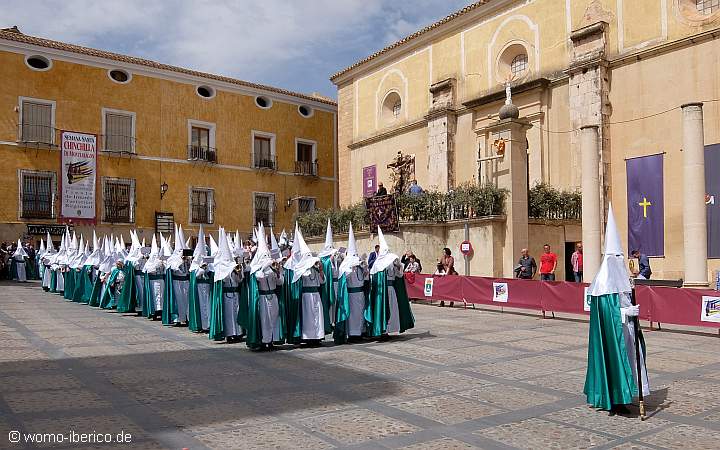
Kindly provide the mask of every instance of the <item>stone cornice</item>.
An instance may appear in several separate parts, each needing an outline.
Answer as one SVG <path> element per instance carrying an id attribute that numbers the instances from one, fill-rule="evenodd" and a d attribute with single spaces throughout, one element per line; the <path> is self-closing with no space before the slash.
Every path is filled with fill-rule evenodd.
<path id="1" fill-rule="evenodd" d="M 353 142 L 347 146 L 352 150 L 356 149 L 402 134 L 427 126 L 427 119 L 422 119 L 400 127 L 385 131 L 367 138 Z"/>
<path id="2" fill-rule="evenodd" d="M 473 108 L 505 99 L 505 89 L 503 86 L 502 89 L 486 93 L 477 98 L 461 103 L 468 108 Z M 550 80 L 546 78 L 538 78 L 518 85 L 513 88 L 513 94 L 519 94 L 539 89 L 542 90 L 546 89 L 550 85 Z"/>

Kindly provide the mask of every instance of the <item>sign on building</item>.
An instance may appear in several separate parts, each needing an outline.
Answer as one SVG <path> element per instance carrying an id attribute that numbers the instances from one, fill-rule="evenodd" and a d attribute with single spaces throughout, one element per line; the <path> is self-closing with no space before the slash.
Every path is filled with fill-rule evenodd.
<path id="1" fill-rule="evenodd" d="M 97 173 L 97 135 L 66 131 L 62 131 L 61 136 L 61 144 L 60 196 L 61 200 L 60 221 L 68 221 L 95 222 L 96 187 Z"/>
<path id="2" fill-rule="evenodd" d="M 376 165 L 365 167 L 362 169 L 363 177 L 363 197 L 372 197 L 377 191 L 377 182 Z"/>
<path id="3" fill-rule="evenodd" d="M 161 233 L 170 234 L 174 232 L 174 214 L 166 212 L 155 212 L 155 233 Z"/>
<path id="4" fill-rule="evenodd" d="M 44 235 L 49 234 L 53 236 L 60 236 L 64 233 L 66 228 L 65 225 L 58 225 L 36 224 L 27 224 L 27 233 L 30 235 Z M 68 231 L 72 232 L 74 227 L 70 226 Z"/>

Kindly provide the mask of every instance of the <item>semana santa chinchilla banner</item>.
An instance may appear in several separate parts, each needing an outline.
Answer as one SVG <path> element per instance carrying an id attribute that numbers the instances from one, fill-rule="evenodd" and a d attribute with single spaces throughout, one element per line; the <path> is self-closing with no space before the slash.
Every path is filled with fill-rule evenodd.
<path id="1" fill-rule="evenodd" d="M 626 160 L 628 219 L 628 251 L 638 250 L 648 256 L 664 256 L 664 206 L 663 183 L 663 154 L 633 158 Z"/>
<path id="2" fill-rule="evenodd" d="M 713 144 L 705 147 L 705 173 L 706 193 L 705 200 L 707 211 L 707 224 L 708 258 L 720 258 L 720 144 Z"/>
<path id="3" fill-rule="evenodd" d="M 62 131 L 61 136 L 61 176 L 60 185 L 61 199 L 60 218 L 62 222 L 67 220 L 95 222 L 95 205 L 97 170 L 97 135 L 66 131 Z"/>

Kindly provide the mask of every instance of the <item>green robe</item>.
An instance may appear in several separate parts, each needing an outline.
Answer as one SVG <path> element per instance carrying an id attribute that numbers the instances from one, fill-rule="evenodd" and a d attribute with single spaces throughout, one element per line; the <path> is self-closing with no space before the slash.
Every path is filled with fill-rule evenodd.
<path id="1" fill-rule="evenodd" d="M 325 277 L 325 282 L 320 287 L 320 294 L 323 306 L 324 314 L 324 326 L 327 334 L 332 330 L 332 319 L 330 314 L 332 305 L 334 305 L 336 300 L 335 296 L 332 261 L 330 256 L 325 256 L 320 259 Z"/>
<path id="2" fill-rule="evenodd" d="M 51 270 L 51 274 L 49 290 L 50 293 L 57 293 L 56 286 L 57 288 L 57 275 L 56 271 L 49 268 L 47 270 Z"/>
<path id="3" fill-rule="evenodd" d="M 220 341 L 225 339 L 224 333 L 223 316 L 223 280 L 218 280 L 214 282 L 212 300 L 210 306 L 209 335 L 210 340 Z"/>
<path id="4" fill-rule="evenodd" d="M 243 278 L 240 283 L 239 307 L 237 317 L 237 323 L 244 329 L 248 329 L 250 326 L 250 316 L 249 312 L 250 296 L 250 288 L 249 283 L 250 275 L 249 271 L 245 271 Z"/>
<path id="5" fill-rule="evenodd" d="M 207 277 L 198 279 L 194 270 L 190 274 L 189 299 L 189 311 L 188 328 L 194 332 L 200 332 L 203 330 L 202 325 L 198 288 L 198 284 L 206 283 L 211 284 L 210 295 L 210 303 L 212 303 L 213 293 L 213 272 L 206 272 Z M 208 315 L 210 312 L 208 309 Z"/>
<path id="6" fill-rule="evenodd" d="M 123 268 L 123 272 L 125 273 L 125 277 L 122 292 L 117 301 L 117 311 L 123 313 L 130 313 L 135 312 L 136 299 L 135 284 L 135 271 L 132 262 L 126 262 Z"/>
<path id="7" fill-rule="evenodd" d="M 603 410 L 610 410 L 613 405 L 622 405 L 632 403 L 633 395 L 638 394 L 637 381 L 634 379 L 628 356 L 623 333 L 619 294 L 607 294 L 599 297 L 590 296 L 590 318 L 589 331 L 588 364 L 584 389 L 588 404 Z"/>
<path id="8" fill-rule="evenodd" d="M 151 280 L 162 279 L 166 278 L 164 274 L 149 273 L 145 273 L 145 298 L 143 312 L 143 316 L 148 318 L 152 318 L 155 314 L 157 312 L 155 308 L 155 297 L 153 294 L 153 290 Z"/>
<path id="9" fill-rule="evenodd" d="M 388 283 L 386 271 L 382 271 L 372 275 L 371 285 L 370 300 L 366 306 L 364 314 L 365 320 L 370 324 L 369 331 L 370 336 L 376 337 L 387 333 L 387 324 L 390 317 L 389 298 L 387 294 Z M 401 333 L 414 327 L 414 319 L 403 278 L 396 278 L 393 283 L 397 299 L 399 316 L 400 332 Z"/>
<path id="10" fill-rule="evenodd" d="M 292 344 L 299 344 L 302 340 L 302 304 L 301 300 L 302 294 L 302 279 L 292 283 L 294 271 L 285 268 L 284 273 L 285 282 L 282 287 L 285 310 L 285 318 L 286 342 Z"/>
<path id="11" fill-rule="evenodd" d="M 73 269 L 75 273 L 75 284 L 72 297 L 72 301 L 78 303 L 82 303 L 82 297 L 85 288 L 87 276 L 87 271 L 85 270 L 85 266 L 83 266 L 80 271 Z"/>
<path id="12" fill-rule="evenodd" d="M 94 281 L 92 285 L 92 289 L 88 301 L 88 305 L 94 307 L 99 307 L 100 303 L 100 295 L 102 291 L 103 285 L 100 274 L 99 270 L 98 270 Z"/>
<path id="13" fill-rule="evenodd" d="M 63 296 L 66 300 L 72 300 L 73 298 L 76 281 L 76 275 L 77 273 L 75 269 L 69 268 L 67 272 L 64 273 L 64 284 L 65 282 Z"/>
<path id="14" fill-rule="evenodd" d="M 247 277 L 247 295 L 248 303 L 246 325 L 242 325 L 246 330 L 246 345 L 252 349 L 256 349 L 262 347 L 262 328 L 260 318 L 260 297 L 256 275 L 253 273 Z"/>
<path id="15" fill-rule="evenodd" d="M 165 292 L 163 300 L 162 319 L 163 325 L 173 325 L 178 319 L 178 312 L 177 303 L 175 300 L 173 285 L 173 276 L 172 271 L 169 267 L 165 272 Z"/>
<path id="16" fill-rule="evenodd" d="M 114 290 L 112 287 L 117 277 L 121 270 L 116 267 L 114 267 L 111 272 L 109 277 L 106 282 L 106 288 L 100 302 L 100 307 L 103 309 L 113 309 L 117 307 L 118 303 L 118 298 L 115 294 Z"/>
<path id="17" fill-rule="evenodd" d="M 350 299 L 347 282 L 347 274 L 342 274 L 339 279 L 336 303 L 336 308 L 335 327 L 333 331 L 333 337 L 335 344 L 346 344 L 348 340 L 347 321 L 350 314 Z"/>

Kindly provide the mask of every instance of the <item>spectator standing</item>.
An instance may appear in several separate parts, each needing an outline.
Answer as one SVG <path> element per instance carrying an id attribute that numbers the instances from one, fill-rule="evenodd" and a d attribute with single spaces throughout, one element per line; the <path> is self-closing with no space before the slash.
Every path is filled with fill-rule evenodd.
<path id="1" fill-rule="evenodd" d="M 411 254 L 408 259 L 408 261 L 405 267 L 404 271 L 407 273 L 420 273 L 420 266 L 416 259 L 415 255 Z"/>
<path id="2" fill-rule="evenodd" d="M 424 191 L 417 183 L 417 180 L 413 179 L 410 186 L 408 191 L 410 195 L 415 196 L 421 195 Z"/>
<path id="3" fill-rule="evenodd" d="M 583 282 L 583 250 L 582 243 L 577 243 L 575 250 L 571 257 L 571 261 L 575 282 Z"/>
<path id="4" fill-rule="evenodd" d="M 638 250 L 634 250 L 631 252 L 631 256 L 638 259 L 638 268 L 635 274 L 637 278 L 644 279 L 650 279 L 652 273 L 648 256 L 642 253 Z"/>
<path id="5" fill-rule="evenodd" d="M 555 272 L 557 265 L 557 255 L 553 252 L 551 252 L 550 244 L 545 244 L 543 248 L 545 253 L 541 256 L 540 277 L 541 281 L 555 281 Z"/>
<path id="6" fill-rule="evenodd" d="M 527 248 L 521 249 L 521 255 L 517 265 L 515 269 L 515 274 L 516 278 L 525 279 L 533 279 L 537 271 L 537 266 L 536 262 L 533 257 L 530 256 Z"/>
<path id="7" fill-rule="evenodd" d="M 388 195 L 387 191 L 382 182 L 381 181 L 378 185 L 378 189 L 376 193 L 376 196 L 383 196 Z"/>
<path id="8" fill-rule="evenodd" d="M 372 268 L 374 263 L 377 258 L 379 253 L 380 247 L 379 245 L 375 245 L 374 250 L 368 257 L 368 268 L 370 269 Z"/>

